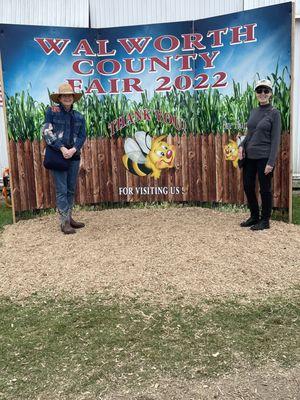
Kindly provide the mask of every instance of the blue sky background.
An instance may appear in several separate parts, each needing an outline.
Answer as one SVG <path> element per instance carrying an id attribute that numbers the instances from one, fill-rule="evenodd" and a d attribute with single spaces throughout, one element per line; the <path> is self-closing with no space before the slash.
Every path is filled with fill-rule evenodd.
<path id="1" fill-rule="evenodd" d="M 214 69 L 203 70 L 203 62 L 196 60 L 194 73 L 183 73 L 192 76 L 204 72 L 211 75 L 219 71 L 225 71 L 228 75 L 228 87 L 220 90 L 224 93 L 231 93 L 233 79 L 241 84 L 244 90 L 248 81 L 252 85 L 257 73 L 264 77 L 274 72 L 278 62 L 280 73 L 285 66 L 290 70 L 291 26 L 291 2 L 278 5 L 195 21 L 99 29 L 50 27 L 17 25 L 0 25 L 0 46 L 3 66 L 5 91 L 9 96 L 28 88 L 33 98 L 38 101 L 48 102 L 47 87 L 51 92 L 56 91 L 59 84 L 68 78 L 82 78 L 87 86 L 88 79 L 99 78 L 107 89 L 107 77 L 102 77 L 96 72 L 93 76 L 85 77 L 75 74 L 72 69 L 72 63 L 80 57 L 73 57 L 72 53 L 81 39 L 87 39 L 95 52 L 97 51 L 96 39 L 109 39 L 108 50 L 117 49 L 117 54 L 113 57 L 122 63 L 124 57 L 139 57 L 138 53 L 129 56 L 115 39 L 127 37 L 150 36 L 154 37 L 141 57 L 186 54 L 179 49 L 169 53 L 161 53 L 156 51 L 153 46 L 153 40 L 160 35 L 174 35 L 182 40 L 180 34 L 193 32 L 201 33 L 205 36 L 209 30 L 252 23 L 257 23 L 256 32 L 257 42 L 231 46 L 229 44 L 231 34 L 224 36 L 224 47 L 211 49 L 212 38 L 203 39 L 203 43 L 208 47 L 204 51 L 221 50 L 216 60 Z M 146 63 L 145 73 L 133 75 L 126 73 L 124 66 L 119 74 L 111 78 L 138 77 L 142 80 L 144 89 L 151 94 L 158 85 L 156 80 L 159 76 L 168 75 L 173 79 L 180 73 L 176 67 L 180 64 L 173 60 L 173 66 L 171 74 L 163 70 L 153 73 L 148 73 L 149 62 Z M 71 42 L 60 57 L 53 52 L 48 56 L 44 53 L 38 44 L 34 41 L 34 37 L 69 38 Z M 88 57 L 83 55 L 79 58 L 92 59 L 95 63 L 104 57 Z M 129 97 L 138 99 L 140 95 L 135 95 Z"/>

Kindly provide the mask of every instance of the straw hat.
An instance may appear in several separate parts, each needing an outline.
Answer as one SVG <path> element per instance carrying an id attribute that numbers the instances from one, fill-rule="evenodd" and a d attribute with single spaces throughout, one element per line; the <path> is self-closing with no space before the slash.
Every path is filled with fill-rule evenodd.
<path id="1" fill-rule="evenodd" d="M 259 87 L 263 86 L 266 87 L 270 88 L 272 91 L 272 84 L 270 80 L 266 79 L 262 79 L 262 80 L 257 81 L 255 85 L 255 90 Z"/>
<path id="2" fill-rule="evenodd" d="M 54 93 L 50 94 L 50 96 L 51 100 L 57 103 L 61 103 L 59 101 L 59 96 L 62 95 L 72 94 L 74 97 L 74 102 L 78 101 L 82 96 L 82 93 L 75 93 L 73 90 L 71 85 L 67 83 L 64 83 L 60 85 L 58 89 L 58 93 Z"/>

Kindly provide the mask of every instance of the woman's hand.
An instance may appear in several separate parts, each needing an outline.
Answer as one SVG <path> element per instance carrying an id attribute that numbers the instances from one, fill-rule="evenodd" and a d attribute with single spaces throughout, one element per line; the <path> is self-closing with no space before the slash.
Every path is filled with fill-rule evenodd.
<path id="1" fill-rule="evenodd" d="M 238 159 L 241 160 L 245 157 L 244 147 L 243 149 L 243 147 L 239 147 L 238 150 Z"/>
<path id="2" fill-rule="evenodd" d="M 264 171 L 265 175 L 267 175 L 273 171 L 273 167 L 267 164 Z"/>
<path id="3" fill-rule="evenodd" d="M 70 149 L 64 148 L 66 147 L 61 147 L 61 149 L 60 149 L 62 153 L 64 158 L 66 159 L 70 159 L 76 152 L 76 148 L 74 147 Z"/>
<path id="4" fill-rule="evenodd" d="M 62 153 L 64 158 L 66 159 L 70 158 L 69 155 L 69 150 L 65 147 L 61 147 L 60 150 Z"/>
<path id="5" fill-rule="evenodd" d="M 70 158 L 75 154 L 77 150 L 75 149 L 77 148 L 73 147 L 72 148 L 68 150 L 68 151 Z"/>

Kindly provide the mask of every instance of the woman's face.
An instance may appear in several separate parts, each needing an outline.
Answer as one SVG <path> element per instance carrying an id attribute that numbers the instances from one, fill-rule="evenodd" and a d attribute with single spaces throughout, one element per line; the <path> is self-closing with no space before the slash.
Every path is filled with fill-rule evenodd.
<path id="1" fill-rule="evenodd" d="M 270 88 L 263 86 L 262 86 L 255 89 L 256 97 L 259 103 L 263 105 L 268 104 L 269 104 L 271 96 L 272 96 L 272 92 Z"/>
<path id="2" fill-rule="evenodd" d="M 64 95 L 60 95 L 59 98 L 60 103 L 67 109 L 71 107 L 74 102 L 74 96 L 71 94 L 62 94 Z"/>

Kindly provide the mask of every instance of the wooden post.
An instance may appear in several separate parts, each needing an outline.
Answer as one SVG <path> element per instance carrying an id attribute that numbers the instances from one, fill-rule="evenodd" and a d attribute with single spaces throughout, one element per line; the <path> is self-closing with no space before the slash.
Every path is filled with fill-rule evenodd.
<path id="1" fill-rule="evenodd" d="M 6 139 L 7 148 L 9 165 L 10 173 L 10 187 L 11 191 L 12 211 L 13 223 L 16 223 L 15 209 L 14 194 L 14 183 L 12 177 L 12 172 L 11 174 L 12 166 L 10 153 L 9 142 L 8 134 L 7 121 L 6 109 L 5 92 L 3 77 L 2 64 L 1 53 L 0 55 L 0 83 L 2 90 L 3 104 L 4 124 L 4 128 Z"/>

